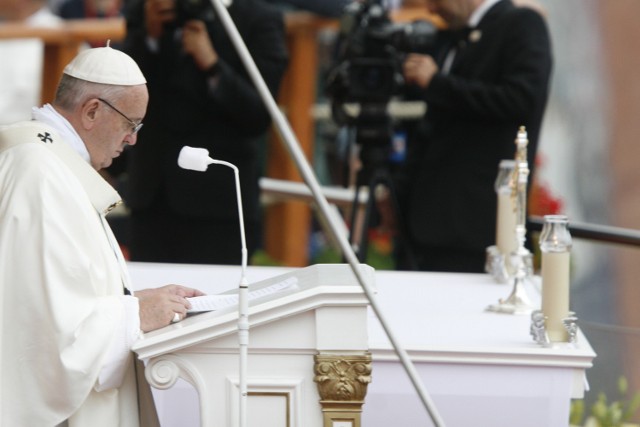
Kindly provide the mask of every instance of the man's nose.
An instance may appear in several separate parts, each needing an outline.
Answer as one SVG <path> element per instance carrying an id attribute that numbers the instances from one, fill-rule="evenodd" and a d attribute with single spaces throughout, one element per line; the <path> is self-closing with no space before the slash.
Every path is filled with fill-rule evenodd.
<path id="1" fill-rule="evenodd" d="M 125 137 L 124 142 L 128 145 L 134 146 L 137 142 L 137 133 L 135 134 L 129 134 Z"/>

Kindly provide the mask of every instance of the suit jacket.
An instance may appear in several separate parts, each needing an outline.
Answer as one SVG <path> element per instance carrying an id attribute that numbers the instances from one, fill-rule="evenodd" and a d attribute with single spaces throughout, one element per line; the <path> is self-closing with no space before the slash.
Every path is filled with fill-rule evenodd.
<path id="1" fill-rule="evenodd" d="M 159 42 L 159 51 L 149 50 L 144 29 L 143 2 L 138 2 L 127 14 L 128 30 L 123 49 L 136 60 L 147 79 L 150 97 L 147 114 L 135 148 L 128 153 L 129 187 L 123 196 L 133 211 L 150 208 L 156 200 L 166 201 L 169 209 L 184 216 L 213 219 L 219 218 L 232 219 L 237 218 L 236 192 L 233 172 L 225 166 L 210 167 L 205 174 L 181 169 L 176 165 L 179 152 L 184 145 L 209 149 L 211 157 L 231 162 L 239 168 L 245 219 L 258 219 L 259 176 L 258 145 L 271 122 L 268 112 L 253 85 L 236 51 L 221 22 L 216 18 L 205 21 L 214 46 L 219 56 L 218 68 L 213 86 L 209 75 L 197 68 L 192 57 L 182 52 L 179 27 L 167 28 Z M 281 13 L 257 0 L 234 0 L 228 10 L 272 94 L 277 94 L 288 60 L 285 42 L 284 25 Z"/>
<path id="2" fill-rule="evenodd" d="M 457 248 L 483 251 L 495 242 L 495 229 L 497 201 L 494 186 L 500 160 L 514 158 L 516 134 L 520 126 L 526 126 L 529 140 L 528 150 L 529 166 L 532 170 L 543 113 L 546 105 L 552 62 L 550 39 L 546 23 L 540 15 L 531 9 L 515 7 L 510 0 L 503 0 L 492 7 L 464 42 L 465 46 L 458 51 L 449 74 L 436 73 L 428 88 L 419 94 L 427 104 L 427 114 L 410 140 L 407 174 L 399 184 L 406 193 L 406 226 L 412 239 L 422 246 Z M 447 42 L 433 57 L 442 59 Z"/>

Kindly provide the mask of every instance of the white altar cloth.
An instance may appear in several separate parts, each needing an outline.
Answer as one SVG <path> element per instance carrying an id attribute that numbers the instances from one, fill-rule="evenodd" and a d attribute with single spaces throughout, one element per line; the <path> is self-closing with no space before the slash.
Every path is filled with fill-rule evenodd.
<path id="1" fill-rule="evenodd" d="M 448 427 L 567 427 L 570 399 L 582 397 L 586 383 L 585 371 L 590 367 L 595 354 L 585 337 L 580 333 L 577 345 L 564 344 L 548 349 L 534 343 L 529 333 L 529 316 L 499 314 L 484 311 L 486 306 L 508 296 L 512 286 L 496 283 L 489 275 L 479 274 L 429 273 L 377 271 L 375 275 L 376 295 L 384 316 L 402 346 L 409 354 L 440 415 Z M 373 356 L 373 381 L 369 387 L 362 418 L 362 427 L 407 427 L 432 425 L 428 416 L 374 313 L 370 308 L 369 335 L 370 350 Z M 130 263 L 131 275 L 136 288 L 178 283 L 198 288 L 208 293 L 218 293 L 236 287 L 241 273 L 239 267 Z M 153 390 L 163 427 L 199 427 L 197 392 L 185 382 L 180 382 L 168 390 Z M 288 267 L 249 267 L 247 275 L 250 283 L 291 271 Z M 526 287 L 534 303 L 540 298 L 533 282 Z"/>

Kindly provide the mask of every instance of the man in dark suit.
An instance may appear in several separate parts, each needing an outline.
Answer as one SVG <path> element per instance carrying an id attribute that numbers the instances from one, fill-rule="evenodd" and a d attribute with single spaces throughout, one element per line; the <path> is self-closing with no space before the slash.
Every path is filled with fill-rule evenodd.
<path id="1" fill-rule="evenodd" d="M 413 94 L 427 103 L 426 117 L 411 128 L 407 165 L 398 181 L 405 224 L 415 256 L 413 265 L 402 253 L 398 260 L 400 268 L 414 268 L 427 271 L 483 272 L 486 247 L 495 244 L 496 198 L 494 186 L 500 160 L 514 158 L 516 134 L 520 126 L 525 126 L 528 133 L 528 166 L 533 169 L 540 128 L 547 99 L 552 60 L 550 36 L 544 18 L 533 9 L 516 7 L 511 0 L 427 0 L 429 11 L 441 16 L 448 25 L 447 31 L 440 32 L 433 55 L 409 54 L 403 66 L 406 82 Z"/>
<path id="2" fill-rule="evenodd" d="M 127 33 L 123 49 L 136 60 L 147 77 L 150 101 L 144 129 L 139 133 L 138 149 L 128 153 L 128 190 L 125 199 L 131 210 L 131 260 L 143 261 L 224 264 L 237 264 L 241 261 L 240 232 L 233 170 L 223 166 L 211 166 L 205 174 L 181 169 L 177 165 L 178 152 L 185 145 L 209 149 L 210 157 L 235 164 L 240 172 L 245 226 L 249 256 L 259 243 L 260 224 L 258 179 L 260 174 L 259 147 L 271 122 L 268 112 L 223 26 L 208 0 L 197 2 L 181 0 L 139 0 L 127 14 Z M 288 60 L 282 14 L 259 0 L 232 0 L 228 10 L 272 94 L 277 94 Z"/>

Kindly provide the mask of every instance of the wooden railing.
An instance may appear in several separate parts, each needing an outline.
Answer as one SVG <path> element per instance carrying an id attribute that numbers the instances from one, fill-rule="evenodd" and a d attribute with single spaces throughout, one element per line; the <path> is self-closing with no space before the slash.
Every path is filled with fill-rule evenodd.
<path id="1" fill-rule="evenodd" d="M 123 19 L 119 18 L 105 19 L 67 20 L 64 25 L 58 28 L 40 28 L 14 23 L 6 23 L 0 24 L 0 39 L 33 38 L 40 38 L 44 43 L 44 64 L 43 68 L 41 101 L 45 103 L 53 100 L 56 88 L 63 70 L 67 63 L 74 57 L 85 42 L 98 42 L 110 39 L 115 42 L 123 39 L 125 35 L 125 24 Z"/>

